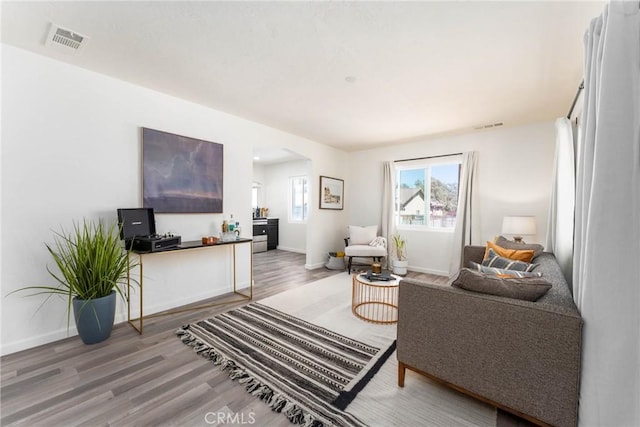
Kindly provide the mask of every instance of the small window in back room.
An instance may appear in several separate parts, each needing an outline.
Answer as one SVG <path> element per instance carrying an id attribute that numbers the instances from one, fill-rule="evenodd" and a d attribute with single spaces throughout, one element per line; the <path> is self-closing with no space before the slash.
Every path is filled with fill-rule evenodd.
<path id="1" fill-rule="evenodd" d="M 308 213 L 308 185 L 306 176 L 298 176 L 289 178 L 289 204 L 290 208 L 289 213 L 289 222 L 306 222 Z"/>

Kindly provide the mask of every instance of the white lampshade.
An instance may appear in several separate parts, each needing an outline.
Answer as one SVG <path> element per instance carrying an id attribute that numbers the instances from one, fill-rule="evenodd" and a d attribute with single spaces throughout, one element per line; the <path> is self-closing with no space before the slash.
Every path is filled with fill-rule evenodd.
<path id="1" fill-rule="evenodd" d="M 503 219 L 502 230 L 502 234 L 513 235 L 516 241 L 521 240 L 523 235 L 536 235 L 536 221 L 534 216 L 505 216 Z"/>

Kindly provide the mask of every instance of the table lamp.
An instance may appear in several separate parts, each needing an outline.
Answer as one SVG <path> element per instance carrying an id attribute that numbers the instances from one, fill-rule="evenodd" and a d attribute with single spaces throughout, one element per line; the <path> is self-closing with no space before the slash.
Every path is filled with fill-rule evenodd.
<path id="1" fill-rule="evenodd" d="M 524 243 L 522 235 L 536 235 L 536 224 L 535 217 L 531 216 L 505 216 L 503 219 L 502 230 L 502 234 L 512 235 L 515 242 Z"/>

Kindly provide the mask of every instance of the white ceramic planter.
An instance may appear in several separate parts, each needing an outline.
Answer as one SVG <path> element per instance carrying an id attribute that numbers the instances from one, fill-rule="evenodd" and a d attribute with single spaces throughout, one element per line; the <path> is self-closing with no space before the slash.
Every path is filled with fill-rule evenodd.
<path id="1" fill-rule="evenodd" d="M 393 259 L 393 273 L 399 275 L 406 275 L 407 273 L 408 261 L 405 260 L 401 261 Z"/>

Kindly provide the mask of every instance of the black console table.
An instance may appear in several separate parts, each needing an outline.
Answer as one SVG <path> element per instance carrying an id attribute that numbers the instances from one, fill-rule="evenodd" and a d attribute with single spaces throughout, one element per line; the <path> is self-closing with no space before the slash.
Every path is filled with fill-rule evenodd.
<path id="1" fill-rule="evenodd" d="M 242 238 L 231 241 L 220 241 L 213 245 L 205 245 L 198 241 L 187 241 L 178 246 L 173 247 L 151 252 L 131 251 L 130 253 L 138 257 L 139 279 L 139 299 L 140 317 L 131 319 L 131 302 L 130 297 L 131 279 L 129 271 L 127 275 L 127 287 L 125 291 L 127 306 L 127 321 L 133 328 L 141 334 L 143 333 L 143 321 L 144 319 L 200 309 L 217 305 L 243 301 L 248 301 L 252 300 L 253 294 L 253 274 L 252 261 L 253 255 L 251 247 L 249 251 L 251 257 L 250 262 L 250 281 L 248 294 L 240 292 L 237 288 L 236 273 L 236 246 L 240 244 L 247 244 L 252 245 L 252 239 Z M 205 250 L 228 245 L 232 245 L 233 293 L 240 296 L 242 298 L 230 301 L 219 302 L 181 308 L 172 309 L 145 316 L 143 314 L 143 261 L 145 257 L 162 254 L 173 253 L 186 250 Z M 133 322 L 139 322 L 138 326 Z"/>

